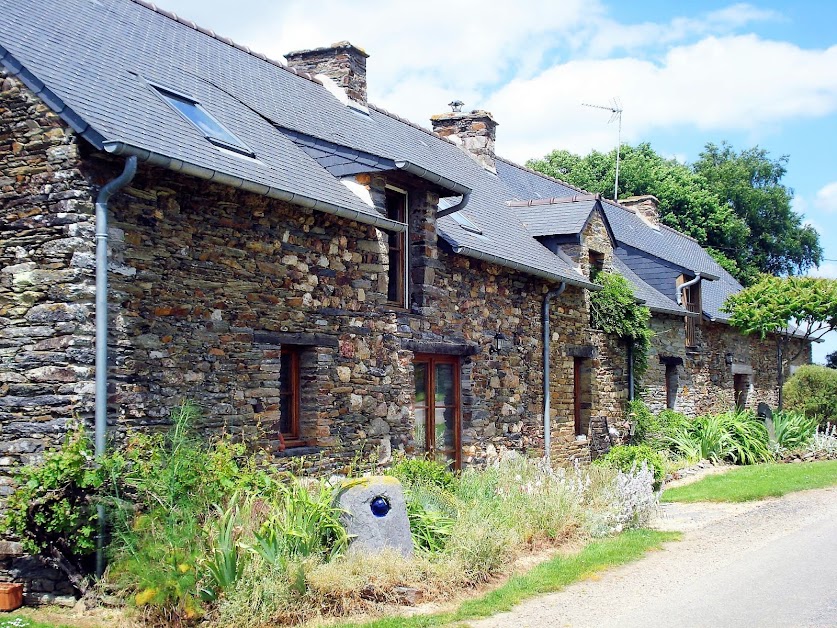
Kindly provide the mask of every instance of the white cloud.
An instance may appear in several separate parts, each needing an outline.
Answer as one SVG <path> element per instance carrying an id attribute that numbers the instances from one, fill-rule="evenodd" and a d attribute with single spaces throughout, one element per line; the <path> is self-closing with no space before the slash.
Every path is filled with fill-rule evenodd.
<path id="1" fill-rule="evenodd" d="M 808 276 L 837 279 L 837 263 L 831 262 L 825 262 L 817 268 L 814 268 L 808 271 Z"/>
<path id="2" fill-rule="evenodd" d="M 706 130 L 747 130 L 790 119 L 818 116 L 837 110 L 837 46 L 824 50 L 805 50 L 791 44 L 764 40 L 752 35 L 740 36 L 708 37 L 696 43 L 671 48 L 660 63 L 634 58 L 571 61 L 550 68 L 533 78 L 513 81 L 496 92 L 487 103 L 501 125 L 498 146 L 500 152 L 521 160 L 557 147 L 586 152 L 589 148 L 610 149 L 616 144 L 616 129 L 605 132 L 606 114 L 581 107 L 582 102 L 606 103 L 617 94 L 624 108 L 623 141 L 636 142 L 656 129 L 675 129 L 688 126 Z"/>
<path id="3" fill-rule="evenodd" d="M 816 194 L 814 203 L 817 208 L 826 212 L 837 212 L 837 181 L 826 184 Z"/>

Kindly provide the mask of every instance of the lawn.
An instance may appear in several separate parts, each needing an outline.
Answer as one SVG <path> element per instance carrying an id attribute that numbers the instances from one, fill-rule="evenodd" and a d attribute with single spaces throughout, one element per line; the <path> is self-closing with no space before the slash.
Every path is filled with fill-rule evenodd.
<path id="1" fill-rule="evenodd" d="M 556 591 L 574 582 L 581 580 L 607 568 L 631 562 L 640 558 L 648 551 L 658 549 L 665 542 L 679 539 L 679 533 L 657 531 L 645 529 L 633 529 L 614 537 L 592 542 L 577 554 L 570 556 L 559 556 L 537 566 L 523 574 L 513 576 L 502 586 L 481 596 L 465 602 L 454 612 L 440 614 L 408 617 L 393 617 L 362 624 L 362 628 L 421 628 L 446 625 L 454 622 L 491 616 L 506 611 L 527 598 Z M 358 624 L 348 623 L 340 625 L 346 628 L 358 628 Z"/>
<path id="2" fill-rule="evenodd" d="M 792 464 L 763 464 L 740 467 L 723 474 L 710 476 L 692 484 L 665 490 L 662 496 L 662 502 L 697 502 L 704 501 L 727 502 L 740 502 L 757 500 L 769 497 L 777 497 L 796 491 L 837 486 L 837 460 Z"/>

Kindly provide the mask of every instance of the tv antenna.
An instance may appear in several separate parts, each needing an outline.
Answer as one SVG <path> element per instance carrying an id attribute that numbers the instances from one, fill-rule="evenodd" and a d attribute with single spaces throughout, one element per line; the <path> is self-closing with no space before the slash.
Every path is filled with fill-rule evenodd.
<path id="1" fill-rule="evenodd" d="M 618 121 L 618 131 L 617 150 L 615 175 L 614 194 L 613 200 L 617 201 L 618 191 L 619 171 L 621 147 L 621 136 L 622 116 L 623 110 L 618 99 L 614 97 L 611 105 L 606 106 L 584 103 L 581 104 L 584 106 L 611 111 L 611 116 L 608 123 Z"/>

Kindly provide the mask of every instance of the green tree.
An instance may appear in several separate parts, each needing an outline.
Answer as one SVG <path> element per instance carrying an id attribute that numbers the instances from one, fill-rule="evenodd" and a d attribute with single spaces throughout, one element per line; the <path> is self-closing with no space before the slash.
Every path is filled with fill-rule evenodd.
<path id="1" fill-rule="evenodd" d="M 634 147 L 623 145 L 620 164 L 619 197 L 653 193 L 658 199 L 661 222 L 694 238 L 704 246 L 722 266 L 746 286 L 753 283 L 761 272 L 791 274 L 803 271 L 820 261 L 822 253 L 816 231 L 807 226 L 801 226 L 801 217 L 789 208 L 793 192 L 781 184 L 787 161 L 786 156 L 771 162 L 766 151 L 756 148 L 737 153 L 724 143 L 720 148 L 708 143 L 697 164 L 692 166 L 658 155 L 647 142 Z M 587 190 L 611 196 L 614 184 L 616 149 L 607 153 L 594 151 L 583 157 L 564 151 L 554 151 L 542 159 L 528 161 L 529 167 Z"/>
<path id="2" fill-rule="evenodd" d="M 782 390 L 785 368 L 803 352 L 807 340 L 817 340 L 830 331 L 837 329 L 837 280 L 811 277 L 778 277 L 764 274 L 757 283 L 727 298 L 722 310 L 731 314 L 731 323 L 746 334 L 758 334 L 762 340 L 769 335 L 774 335 L 777 345 L 777 377 L 779 389 L 779 408 L 782 409 Z M 800 340 L 797 350 L 790 350 L 794 339 Z"/>
<path id="3" fill-rule="evenodd" d="M 837 351 L 831 353 L 826 356 L 826 367 L 834 369 L 837 369 Z"/>
<path id="4" fill-rule="evenodd" d="M 801 274 L 821 261 L 822 253 L 817 232 L 812 226 L 802 224 L 802 217 L 791 209 L 793 191 L 781 183 L 789 159 L 787 155 L 772 160 L 766 150 L 756 147 L 737 152 L 725 142 L 718 146 L 709 142 L 692 168 L 707 181 L 711 190 L 749 226 L 750 234 L 746 247 L 736 255 L 742 259 L 742 268 L 753 268 L 765 273 L 779 275 Z"/>

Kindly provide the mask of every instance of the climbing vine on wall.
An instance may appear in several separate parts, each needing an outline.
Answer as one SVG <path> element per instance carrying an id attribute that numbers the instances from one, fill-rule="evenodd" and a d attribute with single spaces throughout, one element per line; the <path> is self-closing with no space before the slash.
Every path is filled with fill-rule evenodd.
<path id="1" fill-rule="evenodd" d="M 638 303 L 627 280 L 620 275 L 601 271 L 595 278 L 595 282 L 603 286 L 602 290 L 590 293 L 591 326 L 606 333 L 614 335 L 633 345 L 633 364 L 635 380 L 639 380 L 647 369 L 650 340 L 653 334 L 650 328 L 651 311 L 645 306 Z"/>

